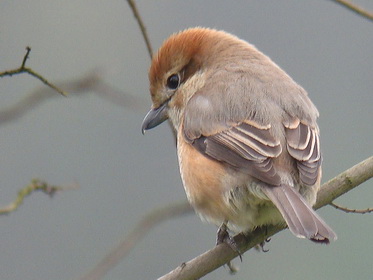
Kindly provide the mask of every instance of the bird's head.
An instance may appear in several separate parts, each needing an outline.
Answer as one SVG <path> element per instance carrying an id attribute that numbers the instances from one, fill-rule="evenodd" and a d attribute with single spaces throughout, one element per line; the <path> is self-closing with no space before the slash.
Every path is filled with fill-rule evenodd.
<path id="1" fill-rule="evenodd" d="M 169 118 L 176 129 L 178 128 L 186 105 L 189 99 L 200 89 L 204 86 L 209 76 L 219 68 L 228 54 L 227 50 L 236 43 L 242 43 L 239 39 L 234 36 L 224 32 L 206 28 L 191 28 L 172 35 L 165 41 L 153 58 L 149 72 L 150 92 L 152 100 L 152 108 L 145 117 L 142 127 L 143 132 L 156 126 Z"/>

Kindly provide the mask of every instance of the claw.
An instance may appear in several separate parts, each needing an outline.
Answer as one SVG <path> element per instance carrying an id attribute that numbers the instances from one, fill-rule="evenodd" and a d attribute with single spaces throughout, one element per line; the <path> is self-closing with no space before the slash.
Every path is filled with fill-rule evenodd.
<path id="1" fill-rule="evenodd" d="M 269 249 L 265 249 L 264 247 L 266 243 L 266 241 L 265 241 L 263 242 L 262 242 L 259 244 L 261 251 L 265 253 L 269 251 Z"/>
<path id="2" fill-rule="evenodd" d="M 217 233 L 216 244 L 217 245 L 222 244 L 220 243 L 224 243 L 228 240 L 232 238 L 229 235 L 226 224 L 224 222 L 218 229 Z"/>
<path id="3" fill-rule="evenodd" d="M 242 263 L 242 255 L 239 250 L 236 243 L 232 237 L 229 234 L 226 223 L 223 223 L 219 228 L 217 232 L 216 245 L 218 245 L 222 243 L 226 243 L 231 249 L 237 253 Z M 234 273 L 238 270 L 229 262 L 227 264 L 230 269 L 232 273 Z"/>
<path id="4" fill-rule="evenodd" d="M 259 250 L 265 253 L 269 251 L 269 249 L 265 249 L 264 247 L 266 244 L 267 243 L 271 241 L 271 238 L 269 237 L 267 237 L 264 241 L 256 245 L 255 244 L 255 248 L 258 252 Z M 265 232 L 265 236 L 266 235 L 268 234 L 266 225 L 264 228 Z"/>
<path id="5" fill-rule="evenodd" d="M 261 242 L 259 245 L 259 246 L 261 250 L 261 251 L 265 253 L 269 251 L 269 249 L 264 249 L 264 247 L 266 244 L 266 243 L 270 242 L 271 238 L 266 238 L 265 241 Z"/>

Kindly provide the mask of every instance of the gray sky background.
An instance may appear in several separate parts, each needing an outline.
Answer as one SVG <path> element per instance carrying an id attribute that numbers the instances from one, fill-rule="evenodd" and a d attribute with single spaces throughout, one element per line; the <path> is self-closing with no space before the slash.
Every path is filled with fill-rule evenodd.
<path id="1" fill-rule="evenodd" d="M 52 91 L 50 97 L 18 120 L 0 124 L 0 207 L 15 199 L 17 191 L 29 183 L 32 178 L 40 178 L 52 184 L 79 183 L 80 189 L 61 193 L 50 199 L 39 192 L 26 199 L 20 210 L 0 218 L 0 279 L 75 279 L 91 268 L 130 231 L 139 219 L 153 209 L 186 199 L 179 175 L 174 143 L 169 127 L 165 124 L 143 136 L 140 130 L 142 120 L 150 105 L 147 75 L 150 60 L 138 26 L 126 1 L 73 0 L 61 1 L 36 0 L 32 1 L 0 1 L 0 71 L 19 67 L 27 46 L 33 47 L 27 65 L 54 82 L 76 79 L 95 69 L 99 69 L 106 83 L 126 94 L 133 96 L 141 105 L 124 106 L 103 98 L 93 92 L 65 98 Z M 371 155 L 373 150 L 373 24 L 331 1 L 195 1 L 163 1 L 136 1 L 155 50 L 173 32 L 189 27 L 202 26 L 224 29 L 252 43 L 269 56 L 306 89 L 319 110 L 323 156 L 323 182 Z M 287 231 L 277 234 L 267 246 L 270 251 L 265 254 L 251 251 L 244 254 L 238 275 L 230 276 L 226 268 L 220 268 L 203 279 L 341 279 L 372 279 L 373 215 L 351 215 L 326 207 L 319 212 L 338 234 L 339 240 L 326 247 L 295 238 Z M 194 214 L 158 225 L 105 279 L 154 279 L 214 246 L 216 227 L 201 222 Z M 0 80 L 1 108 L 5 109 L 36 90 L 46 90 L 39 81 L 25 74 Z M 372 207 L 373 184 L 371 180 L 337 201 L 341 204 L 354 208 Z M 373 1 L 359 0 L 359 4 L 373 11 Z"/>

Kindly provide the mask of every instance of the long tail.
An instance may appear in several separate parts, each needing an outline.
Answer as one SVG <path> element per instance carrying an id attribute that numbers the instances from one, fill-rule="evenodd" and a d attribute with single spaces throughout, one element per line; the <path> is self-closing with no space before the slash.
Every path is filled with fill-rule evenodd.
<path id="1" fill-rule="evenodd" d="M 263 188 L 263 191 L 279 210 L 286 222 L 291 232 L 296 236 L 300 238 L 306 238 L 316 242 L 328 244 L 330 240 L 336 240 L 337 236 L 335 233 L 323 220 L 308 204 L 300 194 L 292 187 L 285 185 L 274 187 L 267 187 Z"/>

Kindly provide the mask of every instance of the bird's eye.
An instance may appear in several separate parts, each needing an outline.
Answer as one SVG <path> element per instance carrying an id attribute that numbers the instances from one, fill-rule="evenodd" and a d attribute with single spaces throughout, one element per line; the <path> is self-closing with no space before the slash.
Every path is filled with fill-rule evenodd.
<path id="1" fill-rule="evenodd" d="M 172 74 L 172 75 L 168 77 L 167 82 L 167 87 L 172 90 L 176 90 L 179 87 L 180 83 L 180 78 L 178 74 Z"/>

